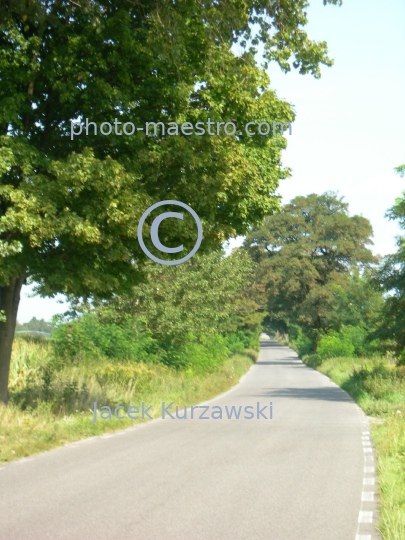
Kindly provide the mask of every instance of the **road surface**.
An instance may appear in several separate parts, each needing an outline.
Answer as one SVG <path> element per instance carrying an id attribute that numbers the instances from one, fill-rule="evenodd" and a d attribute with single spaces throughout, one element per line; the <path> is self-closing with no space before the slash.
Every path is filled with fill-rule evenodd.
<path id="1" fill-rule="evenodd" d="M 364 507 L 362 500 L 363 485 L 365 452 L 362 440 L 367 430 L 365 417 L 348 395 L 322 374 L 305 366 L 292 350 L 273 341 L 263 341 L 259 360 L 236 387 L 208 403 L 208 416 L 214 411 L 253 406 L 254 419 L 234 419 L 183 420 L 159 419 L 107 436 L 97 437 L 7 464 L 0 471 L 0 540 L 6 540 L 246 540 L 356 540 L 359 513 Z M 257 403 L 266 408 L 257 420 Z"/>

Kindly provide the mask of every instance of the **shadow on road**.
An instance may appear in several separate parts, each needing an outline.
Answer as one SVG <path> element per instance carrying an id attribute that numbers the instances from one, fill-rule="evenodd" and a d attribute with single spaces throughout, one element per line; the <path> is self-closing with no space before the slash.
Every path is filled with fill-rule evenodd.
<path id="1" fill-rule="evenodd" d="M 352 399 L 341 388 L 335 387 L 329 387 L 327 388 L 285 388 L 269 389 L 261 394 L 257 394 L 258 396 L 269 397 L 278 397 L 292 399 L 314 400 L 344 402 L 352 402 Z"/>
<path id="2" fill-rule="evenodd" d="M 263 348 L 270 348 L 268 347 L 275 348 L 280 348 L 284 349 L 289 348 L 285 345 L 283 345 L 278 342 L 274 340 L 261 340 L 260 343 L 260 347 Z"/>
<path id="3" fill-rule="evenodd" d="M 307 367 L 306 365 L 301 362 L 298 358 L 294 357 L 290 358 L 286 358 L 284 362 L 284 360 L 275 360 L 273 361 L 269 360 L 263 361 L 259 361 L 258 360 L 257 365 L 293 365 L 300 368 L 301 367 Z"/>

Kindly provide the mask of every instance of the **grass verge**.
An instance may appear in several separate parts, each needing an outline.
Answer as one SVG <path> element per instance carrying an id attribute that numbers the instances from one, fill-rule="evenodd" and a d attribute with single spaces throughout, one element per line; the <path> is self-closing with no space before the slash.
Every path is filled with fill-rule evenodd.
<path id="1" fill-rule="evenodd" d="M 362 358 L 333 358 L 320 363 L 315 355 L 303 357 L 305 363 L 323 373 L 349 393 L 368 416 L 382 420 L 382 422 L 371 421 L 371 430 L 377 456 L 377 468 L 380 492 L 381 514 L 379 528 L 384 540 L 405 540 L 405 367 L 397 367 L 392 360 L 377 358 L 370 359 Z"/>
<path id="2" fill-rule="evenodd" d="M 150 414 L 156 418 L 161 412 L 161 403 L 174 401 L 175 405 L 188 406 L 210 399 L 234 386 L 257 358 L 258 352 L 251 349 L 231 356 L 210 373 L 194 373 L 191 369 L 180 371 L 173 370 L 159 364 L 112 362 L 108 359 L 85 363 L 81 365 L 59 366 L 52 357 L 49 346 L 39 343 L 28 343 L 16 339 L 11 368 L 10 383 L 10 404 L 6 407 L 0 407 L 0 464 L 47 450 L 71 442 L 134 425 L 143 420 L 100 420 L 93 424 L 93 402 L 98 402 L 98 408 L 104 405 L 112 407 L 144 404 L 153 406 Z"/>

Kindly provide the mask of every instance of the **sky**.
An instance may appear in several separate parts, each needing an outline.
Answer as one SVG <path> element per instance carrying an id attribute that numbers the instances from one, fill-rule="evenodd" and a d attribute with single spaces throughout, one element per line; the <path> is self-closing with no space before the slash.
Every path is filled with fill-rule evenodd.
<path id="1" fill-rule="evenodd" d="M 275 64 L 269 67 L 271 86 L 279 97 L 293 104 L 296 116 L 291 135 L 286 134 L 288 145 L 283 154 L 283 165 L 292 169 L 292 177 L 282 181 L 278 193 L 282 194 L 282 202 L 286 203 L 296 196 L 335 191 L 349 203 L 349 215 L 359 214 L 370 220 L 374 231 L 374 244 L 371 248 L 375 254 L 385 255 L 396 251 L 395 236 L 401 232 L 396 223 L 389 221 L 383 216 L 405 189 L 405 180 L 394 173 L 393 168 L 405 162 L 405 11 L 405 0 L 344 0 L 342 7 L 324 6 L 322 0 L 312 0 L 308 13 L 307 31 L 310 38 L 319 41 L 328 41 L 329 56 L 336 62 L 329 68 L 323 65 L 321 79 L 315 79 L 310 75 L 303 76 L 293 71 L 284 75 Z M 55 314 L 64 312 L 68 306 L 58 302 L 64 298 L 44 299 L 30 296 L 32 288 L 27 286 L 23 288 L 18 315 L 18 322 L 27 322 L 33 317 L 48 320 Z M 230 242 L 231 246 L 240 245 L 242 238 Z"/>

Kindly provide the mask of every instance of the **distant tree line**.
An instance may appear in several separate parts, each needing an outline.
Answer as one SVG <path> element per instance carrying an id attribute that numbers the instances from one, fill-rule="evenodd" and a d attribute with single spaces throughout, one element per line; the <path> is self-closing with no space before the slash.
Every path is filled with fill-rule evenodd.
<path id="1" fill-rule="evenodd" d="M 53 329 L 53 324 L 43 319 L 38 319 L 34 316 L 30 321 L 22 324 L 17 322 L 16 327 L 16 331 L 19 332 L 25 331 L 38 332 L 51 333 Z"/>

